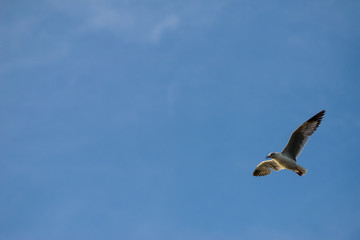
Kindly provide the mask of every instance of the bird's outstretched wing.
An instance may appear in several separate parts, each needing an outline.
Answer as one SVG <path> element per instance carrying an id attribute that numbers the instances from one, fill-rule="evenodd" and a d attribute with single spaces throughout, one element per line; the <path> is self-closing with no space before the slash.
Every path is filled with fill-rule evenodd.
<path id="1" fill-rule="evenodd" d="M 268 160 L 260 163 L 256 168 L 253 173 L 253 176 L 263 176 L 267 175 L 271 173 L 271 169 L 278 171 L 284 168 L 278 164 L 275 160 Z"/>
<path id="2" fill-rule="evenodd" d="M 318 127 L 325 113 L 325 110 L 322 110 L 322 111 L 315 115 L 300 126 L 293 132 L 288 142 L 288 143 L 282 152 L 296 161 L 297 156 L 298 157 L 306 143 L 308 139 L 315 131 Z"/>

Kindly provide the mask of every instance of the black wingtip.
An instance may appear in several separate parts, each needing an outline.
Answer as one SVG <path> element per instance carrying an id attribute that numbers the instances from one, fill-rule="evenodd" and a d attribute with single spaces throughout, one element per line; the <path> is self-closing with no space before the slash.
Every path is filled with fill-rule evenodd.
<path id="1" fill-rule="evenodd" d="M 307 122 L 318 122 L 320 123 L 326 111 L 324 110 L 321 111 L 308 120 Z"/>
<path id="2" fill-rule="evenodd" d="M 256 170 L 253 172 L 253 176 L 259 177 L 264 176 L 267 174 L 263 174 L 260 170 Z"/>

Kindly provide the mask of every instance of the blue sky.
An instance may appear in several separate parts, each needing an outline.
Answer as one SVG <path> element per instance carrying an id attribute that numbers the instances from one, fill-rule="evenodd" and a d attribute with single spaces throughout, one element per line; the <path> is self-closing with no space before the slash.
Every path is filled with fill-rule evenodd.
<path id="1" fill-rule="evenodd" d="M 357 168 L 360 127 L 360 29 L 360 3 L 356 1 L 186 1 L 37 0 L 33 1 L 2 1 L 0 5 L 0 190 L 0 238 L 5 240 L 78 239 L 157 239 L 211 240 L 216 239 L 360 239 L 360 179 Z M 269 152 L 282 150 L 294 128 L 322 109 L 327 109 L 325 118 L 299 157 L 299 163 L 310 171 L 301 178 L 291 171 L 281 171 L 262 178 L 253 177 L 252 172 Z"/>

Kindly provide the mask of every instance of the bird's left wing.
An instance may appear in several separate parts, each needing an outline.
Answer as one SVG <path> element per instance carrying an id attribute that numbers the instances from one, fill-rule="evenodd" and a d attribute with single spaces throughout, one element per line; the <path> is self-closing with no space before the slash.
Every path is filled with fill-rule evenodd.
<path id="1" fill-rule="evenodd" d="M 256 168 L 253 173 L 253 176 L 263 176 L 267 175 L 271 173 L 271 169 L 278 171 L 284 168 L 278 164 L 275 160 L 268 160 L 260 163 Z"/>

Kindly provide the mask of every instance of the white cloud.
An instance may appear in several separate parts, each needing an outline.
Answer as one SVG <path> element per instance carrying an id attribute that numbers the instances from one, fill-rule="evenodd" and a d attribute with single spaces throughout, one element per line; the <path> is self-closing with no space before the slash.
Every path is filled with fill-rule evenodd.
<path id="1" fill-rule="evenodd" d="M 99 6 L 92 9 L 89 14 L 84 20 L 84 27 L 88 29 L 103 29 L 114 32 L 114 33 L 119 34 L 123 32 L 136 27 L 136 20 L 131 12 L 123 11 L 120 9 L 113 8 L 108 6 Z"/>
<path id="2" fill-rule="evenodd" d="M 72 51 L 72 41 L 80 36 L 85 36 L 89 34 L 109 33 L 121 40 L 129 43 L 142 44 L 152 44 L 161 42 L 165 34 L 170 34 L 178 30 L 180 26 L 184 28 L 201 27 L 212 24 L 223 7 L 212 0 L 205 5 L 199 2 L 185 1 L 175 3 L 163 0 L 145 1 L 111 0 L 45 0 L 36 7 L 24 9 L 16 14 L 12 13 L 5 20 L 0 31 L 3 36 L 0 40 L 3 49 L 13 54 L 0 69 L 0 73 L 19 67 L 23 68 L 41 66 L 55 63 L 64 58 Z"/>
<path id="3" fill-rule="evenodd" d="M 151 39 L 154 41 L 158 41 L 165 30 L 176 27 L 178 23 L 178 17 L 174 16 L 169 16 L 163 21 L 154 26 L 154 27 L 151 34 Z"/>
<path id="4" fill-rule="evenodd" d="M 114 34 L 118 37 L 128 41 L 139 41 L 156 42 L 160 40 L 164 32 L 169 29 L 174 28 L 178 25 L 179 20 L 178 16 L 173 15 L 165 16 L 156 16 L 156 13 L 137 9 L 133 9 L 129 11 L 107 7 L 97 9 L 87 20 L 82 27 L 88 31 L 93 30 L 105 30 Z"/>
<path id="5" fill-rule="evenodd" d="M 56 27 L 67 28 L 66 36 L 81 34 L 95 33 L 98 31 L 106 31 L 123 40 L 130 42 L 154 43 L 160 41 L 166 32 L 170 32 L 176 30 L 180 25 L 185 28 L 191 26 L 200 27 L 213 24 L 219 14 L 223 9 L 223 4 L 217 1 L 201 2 L 186 1 L 176 2 L 161 0 L 148 1 L 110 0 L 45 0 L 45 4 L 41 4 L 36 8 L 32 8 L 25 11 L 22 15 L 22 19 L 26 19 L 17 29 L 23 32 L 29 31 L 32 35 L 34 29 L 44 31 L 43 27 L 49 22 L 54 22 L 59 25 Z M 11 22 L 11 26 L 16 22 Z M 31 28 L 26 27 L 31 24 Z M 56 32 L 56 28 L 52 31 Z"/>
<path id="6" fill-rule="evenodd" d="M 80 34 L 95 32 L 100 30 L 109 32 L 126 41 L 145 42 L 156 42 L 160 40 L 166 30 L 177 27 L 179 21 L 179 13 L 174 14 L 172 8 L 165 2 L 161 5 L 162 1 L 153 4 L 141 3 L 136 3 L 128 1 L 100 1 L 94 0 L 89 2 L 80 0 L 76 2 L 68 1 L 58 1 L 48 0 L 57 11 L 70 16 L 74 19 L 78 19 L 75 27 Z"/>
<path id="7" fill-rule="evenodd" d="M 180 25 L 183 27 L 200 27 L 212 25 L 226 4 L 217 1 L 201 2 L 188 1 L 188 0 L 177 2 L 161 0 L 147 1 L 134 1 L 120 0 L 116 1 L 110 0 L 65 0 L 61 1 L 53 0 L 47 0 L 57 11 L 70 16 L 77 21 L 76 27 L 81 34 L 85 34 L 94 31 L 106 31 L 111 33 L 123 40 L 131 42 L 154 43 L 160 41 L 166 32 L 170 32 L 169 29 L 176 30 Z"/>

